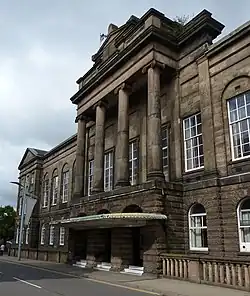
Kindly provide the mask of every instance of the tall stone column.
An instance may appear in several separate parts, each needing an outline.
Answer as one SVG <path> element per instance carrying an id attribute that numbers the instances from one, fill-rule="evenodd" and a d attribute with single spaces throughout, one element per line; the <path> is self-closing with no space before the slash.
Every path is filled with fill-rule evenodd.
<path id="1" fill-rule="evenodd" d="M 104 143 L 105 127 L 104 129 L 105 121 L 105 116 L 106 108 L 105 104 L 101 100 L 96 106 L 96 119 L 95 140 L 94 161 L 94 173 L 93 188 L 92 192 L 95 193 L 102 192 L 104 189 Z"/>
<path id="2" fill-rule="evenodd" d="M 160 72 L 164 65 L 160 64 L 155 61 L 153 61 L 147 70 L 148 74 L 148 100 L 147 107 L 148 111 L 147 118 L 147 180 L 156 179 L 160 179 L 164 180 L 163 168 L 162 155 L 162 146 L 161 123 L 161 115 L 160 92 Z"/>
<path id="3" fill-rule="evenodd" d="M 78 115 L 75 122 L 78 124 L 77 136 L 76 155 L 75 178 L 74 197 L 80 197 L 84 195 L 84 178 L 85 158 L 85 154 L 86 134 L 86 126 L 87 120 L 86 116 L 82 115 L 79 116 Z"/>
<path id="4" fill-rule="evenodd" d="M 129 93 L 130 89 L 126 83 L 124 83 L 115 91 L 118 92 L 118 125 L 117 134 L 116 157 L 115 162 L 116 174 L 117 178 L 116 179 L 116 187 L 129 185 L 129 118 L 128 114 L 129 104 Z"/>

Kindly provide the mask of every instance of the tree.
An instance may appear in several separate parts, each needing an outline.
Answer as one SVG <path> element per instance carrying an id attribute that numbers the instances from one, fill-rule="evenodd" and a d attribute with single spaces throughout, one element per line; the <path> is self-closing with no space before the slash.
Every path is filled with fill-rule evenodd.
<path id="1" fill-rule="evenodd" d="M 183 26 L 189 21 L 190 17 L 189 15 L 185 15 L 181 16 L 176 16 L 174 20 L 176 22 Z"/>
<path id="2" fill-rule="evenodd" d="M 16 213 L 13 207 L 9 205 L 2 207 L 1 205 L 0 210 L 0 240 L 2 240 L 5 244 L 7 240 L 9 240 L 13 239 L 14 236 L 15 222 Z"/>

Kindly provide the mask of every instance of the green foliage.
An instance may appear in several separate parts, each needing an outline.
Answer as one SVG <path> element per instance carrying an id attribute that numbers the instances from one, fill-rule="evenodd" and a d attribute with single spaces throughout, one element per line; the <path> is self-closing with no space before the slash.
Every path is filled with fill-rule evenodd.
<path id="1" fill-rule="evenodd" d="M 8 240 L 13 239 L 14 236 L 15 222 L 16 213 L 13 207 L 8 205 L 9 206 L 0 207 L 0 240 L 5 242 Z"/>

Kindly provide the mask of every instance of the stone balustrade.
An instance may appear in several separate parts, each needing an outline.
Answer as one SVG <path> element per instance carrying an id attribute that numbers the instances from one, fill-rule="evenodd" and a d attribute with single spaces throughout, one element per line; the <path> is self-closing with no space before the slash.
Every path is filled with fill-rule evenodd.
<path id="1" fill-rule="evenodd" d="M 241 262 L 237 260 L 231 260 L 215 259 L 191 257 L 175 254 L 162 254 L 163 272 L 163 276 L 167 277 L 193 281 L 199 283 L 204 283 L 225 286 L 250 291 L 250 262 Z"/>

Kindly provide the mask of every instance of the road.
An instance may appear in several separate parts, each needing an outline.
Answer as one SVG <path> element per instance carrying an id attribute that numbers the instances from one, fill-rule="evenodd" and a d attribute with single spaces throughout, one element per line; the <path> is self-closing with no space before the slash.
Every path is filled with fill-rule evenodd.
<path id="1" fill-rule="evenodd" d="M 138 290 L 123 286 L 106 283 L 84 278 L 79 278 L 64 274 L 25 265 L 0 261 L 0 295 L 3 296 L 15 295 L 22 296 L 35 296 L 33 295 L 42 296 L 81 296 L 85 295 L 90 296 L 101 296 L 105 295 L 112 296 L 137 296 L 160 295 L 155 293 Z"/>

